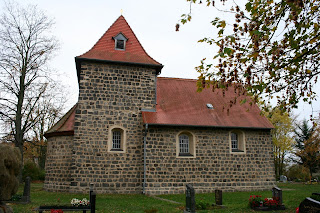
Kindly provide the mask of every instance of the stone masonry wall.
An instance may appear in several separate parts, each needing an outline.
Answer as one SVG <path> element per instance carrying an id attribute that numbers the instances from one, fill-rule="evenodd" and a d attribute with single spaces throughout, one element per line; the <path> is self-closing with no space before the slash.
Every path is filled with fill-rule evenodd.
<path id="1" fill-rule="evenodd" d="M 144 67 L 97 63 L 82 63 L 80 77 L 78 106 L 76 110 L 74 133 L 74 152 L 72 160 L 72 170 L 70 192 L 80 192 L 87 193 L 89 189 L 89 183 L 94 182 L 97 193 L 141 193 L 142 189 L 143 159 L 142 155 L 143 133 L 143 126 L 141 114 L 141 109 L 154 109 L 155 105 L 156 73 L 154 69 Z M 108 130 L 114 126 L 119 126 L 126 131 L 126 153 L 118 153 L 108 152 Z"/>
<path id="2" fill-rule="evenodd" d="M 273 163 L 272 141 L 269 130 L 248 130 L 240 129 L 245 133 L 246 149 L 246 154 L 238 154 L 230 153 L 229 136 L 230 129 L 198 128 L 180 128 L 174 127 L 170 128 L 158 127 L 150 127 L 147 139 L 147 183 L 146 190 L 147 194 L 162 194 L 185 193 L 185 184 L 189 183 L 193 184 L 197 193 L 213 192 L 216 188 L 225 191 L 235 191 L 239 190 L 243 191 L 256 190 L 270 190 L 274 185 L 275 181 Z M 195 135 L 196 147 L 196 158 L 176 158 L 176 135 L 182 131 L 189 131 Z"/>
<path id="3" fill-rule="evenodd" d="M 70 176 L 71 162 L 73 142 L 73 136 L 56 136 L 48 138 L 47 152 L 46 159 L 45 171 L 46 169 L 46 175 L 44 185 L 44 189 L 48 191 L 61 192 L 65 192 L 69 190 L 70 184 Z"/>

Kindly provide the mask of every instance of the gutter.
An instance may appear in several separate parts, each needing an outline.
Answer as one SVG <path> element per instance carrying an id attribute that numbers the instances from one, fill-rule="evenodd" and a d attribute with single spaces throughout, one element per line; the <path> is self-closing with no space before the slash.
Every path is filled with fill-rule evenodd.
<path id="1" fill-rule="evenodd" d="M 147 155 L 146 154 L 146 139 L 148 131 L 148 124 L 146 124 L 145 127 L 144 142 L 143 140 L 144 146 L 144 153 L 143 168 L 143 194 L 146 194 L 146 188 L 145 190 L 146 186 L 146 159 Z"/>

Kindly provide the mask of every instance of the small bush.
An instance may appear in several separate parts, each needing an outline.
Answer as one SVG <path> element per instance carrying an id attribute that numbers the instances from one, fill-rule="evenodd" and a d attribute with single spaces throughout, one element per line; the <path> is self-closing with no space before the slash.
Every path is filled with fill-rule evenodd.
<path id="1" fill-rule="evenodd" d="M 197 202 L 196 205 L 196 209 L 199 210 L 207 210 L 205 209 L 209 208 L 210 204 L 202 200 L 201 200 Z"/>
<path id="2" fill-rule="evenodd" d="M 22 195 L 20 194 L 16 194 L 11 197 L 11 201 L 20 201 L 22 199 Z"/>
<path id="3" fill-rule="evenodd" d="M 286 173 L 286 177 L 287 176 L 289 180 L 294 181 L 301 182 L 305 182 L 310 180 L 310 173 L 308 169 L 300 165 L 292 165 L 288 170 Z"/>
<path id="4" fill-rule="evenodd" d="M 32 180 L 44 180 L 45 178 L 45 171 L 40 169 L 35 163 L 29 161 L 24 164 L 23 173 L 23 177 L 24 181 L 25 179 L 28 175 L 31 179 Z"/>

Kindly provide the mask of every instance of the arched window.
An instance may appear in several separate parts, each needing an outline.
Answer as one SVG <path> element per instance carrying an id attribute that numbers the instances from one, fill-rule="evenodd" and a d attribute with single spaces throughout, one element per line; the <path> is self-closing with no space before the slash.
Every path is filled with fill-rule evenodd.
<path id="1" fill-rule="evenodd" d="M 231 135 L 231 144 L 232 150 L 238 150 L 238 135 L 236 133 L 232 132 Z"/>
<path id="2" fill-rule="evenodd" d="M 179 154 L 182 155 L 190 155 L 189 142 L 189 136 L 185 134 L 181 134 L 179 137 Z"/>
<path id="3" fill-rule="evenodd" d="M 112 127 L 109 129 L 108 150 L 110 152 L 125 152 L 126 150 L 126 131 L 122 127 L 114 126 L 116 127 Z"/>
<path id="4" fill-rule="evenodd" d="M 241 131 L 235 130 L 230 132 L 230 152 L 233 153 L 245 153 L 245 136 L 243 132 Z"/>
<path id="5" fill-rule="evenodd" d="M 177 157 L 191 157 L 191 158 L 195 157 L 195 143 L 194 136 L 192 133 L 183 131 L 185 132 L 179 132 L 181 133 L 177 134 Z"/>

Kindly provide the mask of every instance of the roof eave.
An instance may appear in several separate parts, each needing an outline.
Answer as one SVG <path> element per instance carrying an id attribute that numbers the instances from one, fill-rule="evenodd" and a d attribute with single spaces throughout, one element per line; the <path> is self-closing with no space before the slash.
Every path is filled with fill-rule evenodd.
<path id="1" fill-rule="evenodd" d="M 197 125 L 179 124 L 168 124 L 150 123 L 144 123 L 144 125 L 148 124 L 148 126 L 163 126 L 180 127 L 191 127 L 208 128 L 219 128 L 236 129 L 248 129 L 265 130 L 270 130 L 274 128 L 270 127 L 252 127 L 234 126 L 223 126 L 205 125 Z"/>
<path id="2" fill-rule="evenodd" d="M 79 83 L 80 76 L 81 62 L 83 61 L 87 61 L 101 63 L 118 64 L 127 65 L 144 66 L 150 67 L 155 69 L 156 70 L 156 74 L 158 75 L 160 74 L 162 69 L 164 65 L 160 64 L 159 65 L 155 64 L 150 64 L 140 63 L 130 62 L 116 61 L 97 59 L 86 58 L 80 57 L 75 57 L 76 68 L 77 72 L 78 81 Z"/>
<path id="3" fill-rule="evenodd" d="M 70 131 L 64 131 L 58 132 L 60 131 L 55 132 L 47 133 L 44 134 L 45 138 L 47 138 L 47 139 L 51 137 L 58 136 L 73 136 L 74 134 L 74 130 Z"/>

